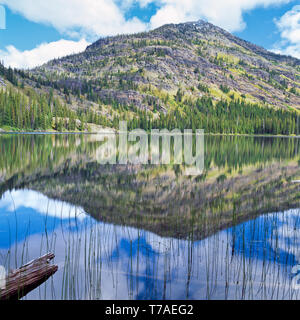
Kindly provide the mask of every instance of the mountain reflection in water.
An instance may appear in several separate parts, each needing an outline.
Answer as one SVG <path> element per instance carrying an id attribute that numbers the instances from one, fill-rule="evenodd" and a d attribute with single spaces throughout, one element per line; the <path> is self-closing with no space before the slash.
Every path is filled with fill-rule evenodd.
<path id="1" fill-rule="evenodd" d="M 160 237 L 152 233 L 134 228 L 103 223 L 88 216 L 83 210 L 67 203 L 49 199 L 37 192 L 29 190 L 19 191 L 5 192 L 0 204 L 1 211 L 0 218 L 0 263 L 9 268 L 38 256 L 45 251 L 53 251 L 56 255 L 55 263 L 59 265 L 59 270 L 53 279 L 27 296 L 28 299 L 219 299 L 232 298 L 259 299 L 264 298 L 285 299 L 298 298 L 298 292 L 290 288 L 291 278 L 291 267 L 298 263 L 295 258 L 299 246 L 300 234 L 291 232 L 299 227 L 299 209 L 265 215 L 232 228 L 220 232 L 204 240 L 196 241 Z"/>
<path id="2" fill-rule="evenodd" d="M 300 184 L 291 182 L 300 178 L 299 159 L 299 139 L 281 138 L 205 136 L 205 170 L 201 176 L 187 177 L 183 175 L 184 168 L 178 165 L 160 166 L 100 166 L 95 156 L 100 143 L 91 135 L 1 135 L 0 140 L 0 263 L 8 271 L 48 252 L 54 252 L 60 270 L 43 285 L 28 295 L 27 299 L 298 299 L 298 291 L 292 287 L 292 268 L 300 263 L 298 251 L 299 243 L 299 204 Z"/>

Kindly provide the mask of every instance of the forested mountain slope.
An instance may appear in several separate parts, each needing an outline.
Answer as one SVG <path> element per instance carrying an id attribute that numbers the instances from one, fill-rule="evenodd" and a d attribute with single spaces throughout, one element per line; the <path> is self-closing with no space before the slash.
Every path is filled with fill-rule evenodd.
<path id="1" fill-rule="evenodd" d="M 27 71 L 2 72 L 2 77 L 19 86 L 18 90 L 25 91 L 31 88 L 38 96 L 45 95 L 51 111 L 49 118 L 71 118 L 77 129 L 80 122 L 96 123 L 103 126 L 116 127 L 119 119 L 129 120 L 131 128 L 138 127 L 149 129 L 154 127 L 181 128 L 204 128 L 207 132 L 230 133 L 296 134 L 299 130 L 298 111 L 300 107 L 300 59 L 278 55 L 236 37 L 222 29 L 203 21 L 173 25 L 166 25 L 150 32 L 112 37 L 101 39 L 90 46 L 82 53 L 51 61 L 43 66 Z M 52 112 L 58 103 L 66 108 L 64 112 Z M 68 122 L 61 125 L 68 130 Z M 82 122 L 75 121 L 81 117 Z M 51 125 L 57 130 L 57 125 Z"/>

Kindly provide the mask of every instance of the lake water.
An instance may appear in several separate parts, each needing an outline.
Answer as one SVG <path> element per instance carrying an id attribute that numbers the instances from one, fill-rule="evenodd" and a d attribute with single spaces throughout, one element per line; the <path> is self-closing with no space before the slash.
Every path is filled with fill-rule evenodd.
<path id="1" fill-rule="evenodd" d="M 96 156 L 99 143 L 92 135 L 0 135 L 0 264 L 8 270 L 13 269 L 48 252 L 55 253 L 55 263 L 59 268 L 58 272 L 43 285 L 28 295 L 25 299 L 230 299 L 298 299 L 297 274 L 300 261 L 300 184 L 293 182 L 300 179 L 299 160 L 299 140 L 295 138 L 231 137 L 205 136 L 205 170 L 201 176 L 187 177 L 183 175 L 183 168 L 179 166 L 145 166 L 99 165 Z"/>

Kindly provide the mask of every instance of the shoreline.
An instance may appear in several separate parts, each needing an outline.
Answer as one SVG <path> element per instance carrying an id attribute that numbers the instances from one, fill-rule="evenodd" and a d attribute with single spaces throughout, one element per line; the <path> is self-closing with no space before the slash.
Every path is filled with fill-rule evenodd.
<path id="1" fill-rule="evenodd" d="M 0 129 L 0 135 L 88 135 L 99 134 L 100 132 L 101 131 L 90 132 L 84 131 L 86 132 L 72 131 L 59 132 L 53 131 L 5 131 Z M 300 135 L 279 135 L 257 134 L 242 134 L 222 133 L 204 133 L 205 136 L 227 136 L 254 137 L 275 138 L 300 138 Z M 105 129 L 100 133 L 110 134 L 108 133 L 113 133 L 112 131 L 116 132 L 116 130 L 114 129 Z"/>

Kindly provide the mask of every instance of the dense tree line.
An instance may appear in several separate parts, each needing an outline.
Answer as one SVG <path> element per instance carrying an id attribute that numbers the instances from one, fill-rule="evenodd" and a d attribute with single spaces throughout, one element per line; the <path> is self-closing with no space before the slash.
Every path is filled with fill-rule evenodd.
<path id="1" fill-rule="evenodd" d="M 176 106 L 171 108 L 167 113 L 161 112 L 159 107 L 154 102 L 153 112 L 142 110 L 132 105 L 128 106 L 120 104 L 111 96 L 102 99 L 94 92 L 93 87 L 95 80 L 81 82 L 81 87 L 54 84 L 48 93 L 39 94 L 32 90 L 25 90 L 18 78 L 26 77 L 26 72 L 5 68 L 0 62 L 0 75 L 20 89 L 7 88 L 0 90 L 0 126 L 7 126 L 15 128 L 31 130 L 46 130 L 51 128 L 61 131 L 87 130 L 87 122 L 110 127 L 118 127 L 119 120 L 128 120 L 130 129 L 139 128 L 150 130 L 154 128 L 161 129 L 166 128 L 170 130 L 177 128 L 182 130 L 187 129 L 204 129 L 205 132 L 227 134 L 231 133 L 250 134 L 280 134 L 287 135 L 300 133 L 300 124 L 297 112 L 263 106 L 248 103 L 241 99 L 215 102 L 208 96 L 200 97 L 196 102 L 185 98 L 184 93 L 180 88 L 174 98 Z M 101 110 L 101 104 L 110 105 L 112 109 L 109 116 L 104 116 L 98 112 L 80 109 L 76 111 L 70 109 L 67 104 L 62 104 L 59 99 L 55 98 L 53 92 L 57 85 L 67 98 L 72 94 L 79 97 L 84 93 L 87 99 L 99 103 Z M 119 82 L 119 89 L 131 88 L 133 82 L 129 79 Z M 105 78 L 100 80 L 103 87 L 109 87 L 109 79 Z M 51 86 L 51 82 L 43 81 L 36 83 L 40 85 Z M 221 91 L 227 91 L 227 87 L 223 86 Z"/>
<path id="2" fill-rule="evenodd" d="M 130 128 L 141 128 L 148 130 L 155 128 L 161 129 L 166 128 L 170 130 L 177 128 L 182 130 L 187 129 L 203 129 L 207 132 L 211 133 L 232 134 L 271 134 L 275 135 L 279 134 L 286 135 L 300 133 L 300 122 L 296 112 L 250 104 L 240 100 L 230 101 L 219 101 L 215 105 L 210 97 L 203 97 L 194 103 L 186 101 L 167 114 L 161 113 L 159 117 L 155 119 L 145 111 L 139 111 L 137 116 L 131 122 Z"/>
<path id="3" fill-rule="evenodd" d="M 87 122 L 99 124 L 102 122 L 106 122 L 106 119 L 93 112 L 80 110 L 76 111 L 71 110 L 67 105 L 61 104 L 58 99 L 53 97 L 53 93 L 51 90 L 49 94 L 43 94 L 39 95 L 32 91 L 30 91 L 27 96 L 21 92 L 11 88 L 10 89 L 0 90 L 0 127 L 7 126 L 13 128 L 29 130 L 41 130 L 54 129 L 58 131 L 65 131 L 63 130 L 73 131 L 78 130 L 83 131 L 87 129 Z"/>
<path id="4" fill-rule="evenodd" d="M 21 129 L 34 130 L 46 130 L 51 128 L 61 131 L 85 130 L 87 122 L 105 126 L 118 127 L 119 120 L 128 120 L 130 129 L 141 128 L 146 130 L 166 128 L 170 130 L 177 128 L 182 130 L 187 129 L 202 129 L 210 133 L 267 134 L 281 135 L 300 134 L 300 122 L 296 112 L 253 105 L 240 100 L 230 101 L 220 101 L 214 104 L 211 98 L 203 97 L 195 102 L 185 101 L 178 103 L 177 107 L 167 113 L 159 112 L 155 118 L 152 112 L 141 110 L 133 106 L 123 106 L 115 102 L 109 118 L 95 112 L 79 110 L 75 112 L 65 104 L 61 104 L 57 98 L 53 98 L 53 92 L 39 95 L 32 92 L 28 96 L 14 89 L 0 90 L 0 126 L 7 126 Z"/>

